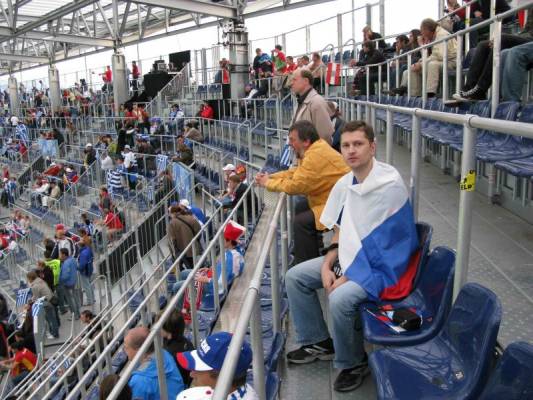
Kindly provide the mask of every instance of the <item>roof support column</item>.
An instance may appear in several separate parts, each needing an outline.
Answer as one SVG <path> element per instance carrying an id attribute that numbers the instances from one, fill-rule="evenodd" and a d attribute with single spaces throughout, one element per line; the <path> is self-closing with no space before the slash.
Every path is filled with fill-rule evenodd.
<path id="1" fill-rule="evenodd" d="M 55 65 L 50 65 L 48 70 L 49 88 L 49 96 L 51 107 L 52 115 L 60 111 L 61 104 L 61 98 L 60 83 L 59 72 Z"/>
<path id="2" fill-rule="evenodd" d="M 115 115 L 118 115 L 118 111 L 121 104 L 123 104 L 127 101 L 128 97 L 128 77 L 126 61 L 124 54 L 116 53 L 112 55 L 113 88 L 114 106 Z"/>
<path id="3" fill-rule="evenodd" d="M 10 76 L 8 80 L 8 86 L 9 98 L 10 110 L 12 115 L 18 115 L 20 103 L 19 102 L 17 80 L 14 76 Z"/>

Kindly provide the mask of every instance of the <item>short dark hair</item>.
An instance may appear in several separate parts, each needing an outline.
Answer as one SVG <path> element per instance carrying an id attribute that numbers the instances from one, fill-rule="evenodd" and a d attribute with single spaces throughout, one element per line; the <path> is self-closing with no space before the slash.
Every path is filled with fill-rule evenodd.
<path id="1" fill-rule="evenodd" d="M 282 50 L 282 46 L 278 44 L 276 46 L 275 44 L 275 49 L 276 49 L 280 51 Z"/>
<path id="2" fill-rule="evenodd" d="M 298 134 L 298 138 L 302 141 L 308 140 L 312 143 L 319 141 L 320 137 L 314 125 L 309 121 L 305 120 L 301 120 L 296 122 L 289 127 L 289 133 L 295 130 Z"/>
<path id="3" fill-rule="evenodd" d="M 309 83 L 309 85 L 313 85 L 313 81 L 314 79 L 312 72 L 307 69 L 303 69 L 299 70 L 300 75 L 303 79 L 307 79 Z"/>
<path id="4" fill-rule="evenodd" d="M 341 131 L 341 135 L 346 132 L 363 131 L 367 139 L 371 143 L 375 141 L 375 135 L 372 126 L 368 124 L 365 121 L 358 120 L 347 122 L 344 126 Z"/>
<path id="5" fill-rule="evenodd" d="M 66 248 L 62 248 L 58 251 L 62 254 L 68 257 L 69 255 L 69 250 Z"/>
<path id="6" fill-rule="evenodd" d="M 307 55 L 303 55 L 305 56 L 302 56 L 302 60 L 303 59 L 307 61 L 309 61 L 309 57 Z"/>
<path id="7" fill-rule="evenodd" d="M 404 43 L 408 43 L 409 40 L 407 36 L 402 34 L 402 35 L 397 36 L 396 39 L 396 40 Z"/>
<path id="8" fill-rule="evenodd" d="M 173 339 L 179 339 L 183 337 L 185 326 L 185 322 L 183 317 L 179 311 L 175 310 L 170 316 L 164 323 L 162 327 L 164 330 L 170 333 Z"/>
<path id="9" fill-rule="evenodd" d="M 96 316 L 91 312 L 93 311 L 87 310 L 85 310 L 80 313 L 80 314 L 89 319 L 90 320 L 91 320 Z"/>
<path id="10" fill-rule="evenodd" d="M 371 41 L 364 41 L 363 43 L 363 47 L 369 48 L 370 52 L 373 52 L 376 48 L 375 42 Z"/>
<path id="11" fill-rule="evenodd" d="M 99 391 L 99 400 L 105 400 L 112 391 L 116 385 L 120 378 L 117 374 L 110 374 L 103 378 L 100 384 Z M 132 399 L 132 392 L 130 387 L 127 383 L 122 389 L 117 398 L 117 400 L 128 400 Z"/>
<path id="12" fill-rule="evenodd" d="M 15 341 L 10 345 L 12 349 L 17 350 L 21 350 L 25 347 L 23 342 L 19 341 Z"/>

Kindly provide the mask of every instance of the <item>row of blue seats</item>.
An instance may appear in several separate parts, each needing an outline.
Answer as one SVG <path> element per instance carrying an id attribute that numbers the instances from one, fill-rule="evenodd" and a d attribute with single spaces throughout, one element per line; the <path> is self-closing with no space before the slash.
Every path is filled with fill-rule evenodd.
<path id="1" fill-rule="evenodd" d="M 249 161 L 249 152 L 247 148 L 241 146 L 240 152 L 236 145 L 214 137 L 210 139 L 208 138 L 203 142 L 219 149 L 223 149 L 226 153 L 230 153 L 230 155 L 237 157 L 245 161 Z"/>
<path id="2" fill-rule="evenodd" d="M 322 57 L 322 62 L 325 64 L 331 62 L 347 64 L 354 58 L 354 51 L 352 50 L 346 50 L 341 53 L 342 52 L 338 52 L 332 57 L 328 54 L 324 54 Z"/>
<path id="3" fill-rule="evenodd" d="M 481 129 L 477 134 L 476 149 L 476 158 L 481 161 L 495 164 L 497 168 L 504 170 L 512 175 L 527 178 L 533 177 L 533 140 L 525 137 L 503 134 Z M 456 151 L 462 152 L 463 128 L 459 125 L 426 119 L 421 120 L 421 133 L 424 138 L 440 145 L 449 146 Z M 514 102 L 502 102 L 498 106 L 494 115 L 494 119 L 527 123 L 533 123 L 533 104 L 526 104 L 521 108 L 520 103 Z M 472 104 L 471 108 L 453 108 L 443 105 L 441 99 L 429 99 L 425 108 L 435 111 L 463 113 L 468 113 L 488 118 L 490 114 L 490 101 L 480 101 Z M 385 97 L 382 102 L 400 106 L 420 108 L 422 104 L 420 98 L 391 98 Z M 394 126 L 410 132 L 412 128 L 412 120 L 410 116 L 394 113 Z M 386 118 L 384 110 L 377 110 L 376 117 L 384 122 Z"/>
<path id="4" fill-rule="evenodd" d="M 222 85 L 218 83 L 214 83 L 216 84 L 202 85 L 198 85 L 196 94 L 218 93 L 222 92 Z"/>
<path id="5" fill-rule="evenodd" d="M 210 193 L 215 193 L 220 191 L 220 177 L 219 172 L 212 170 L 207 166 L 203 165 L 196 165 L 194 172 L 195 181 L 202 184 Z"/>
<path id="6" fill-rule="evenodd" d="M 532 382 L 523 380 L 523 376 L 531 376 L 533 368 L 533 346 L 525 344 L 514 344 L 509 346 L 487 385 L 487 379 L 493 357 L 502 312 L 499 301 L 494 293 L 478 284 L 468 284 L 464 286 L 452 308 L 455 255 L 454 251 L 446 247 L 437 247 L 429 254 L 432 230 L 429 225 L 421 223 L 417 225 L 420 241 L 420 248 L 411 261 L 418 265 L 412 293 L 403 300 L 362 304 L 361 317 L 365 341 L 385 347 L 370 354 L 369 360 L 380 399 L 417 398 L 499 398 L 495 394 L 504 394 L 506 399 L 522 399 L 521 395 L 527 386 L 531 394 Z M 377 311 L 413 307 L 423 320 L 421 329 L 396 333 L 374 315 Z M 528 353 L 528 363 L 523 362 L 517 367 L 505 360 L 514 352 Z M 500 367 L 505 364 L 514 372 L 502 382 Z"/>
<path id="7" fill-rule="evenodd" d="M 286 169 L 281 163 L 281 158 L 279 155 L 275 156 L 272 154 L 268 154 L 267 157 L 264 167 L 262 169 L 263 172 L 266 172 L 270 174 L 273 173 Z"/>

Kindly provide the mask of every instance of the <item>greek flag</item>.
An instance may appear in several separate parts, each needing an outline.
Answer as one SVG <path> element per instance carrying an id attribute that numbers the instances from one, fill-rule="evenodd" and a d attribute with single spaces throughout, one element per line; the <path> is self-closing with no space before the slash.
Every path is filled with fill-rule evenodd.
<path id="1" fill-rule="evenodd" d="M 43 296 L 35 301 L 32 306 L 32 317 L 36 317 L 39 313 L 41 309 L 43 306 L 45 299 L 45 297 Z"/>
<path id="2" fill-rule="evenodd" d="M 147 188 L 147 197 L 149 202 L 153 202 L 155 198 L 155 191 L 153 185 L 149 185 Z"/>
<path id="3" fill-rule="evenodd" d="M 157 173 L 159 174 L 165 170 L 167 170 L 166 169 L 168 165 L 168 156 L 161 154 L 160 154 L 156 156 L 156 163 Z"/>
<path id="4" fill-rule="evenodd" d="M 291 166 L 294 154 L 294 152 L 292 148 L 287 144 L 286 143 L 283 149 L 280 161 L 280 167 L 287 168 Z"/>
<path id="5" fill-rule="evenodd" d="M 344 276 L 358 284 L 365 290 L 370 299 L 388 298 L 391 293 L 409 293 L 413 282 L 408 280 L 408 266 L 411 256 L 418 247 L 418 238 L 412 209 L 409 201 L 407 189 L 398 171 L 390 165 L 373 160 L 372 169 L 366 179 L 360 185 L 351 171 L 340 179 L 331 191 L 320 219 L 321 223 L 330 229 L 335 225 L 340 226 L 339 245 L 339 262 Z"/>
<path id="6" fill-rule="evenodd" d="M 16 127 L 15 131 L 15 135 L 19 140 L 23 142 L 25 146 L 28 146 L 30 139 L 29 141 L 29 136 L 27 128 L 24 124 L 18 124 Z"/>
<path id="7" fill-rule="evenodd" d="M 26 318 L 27 313 L 28 312 L 24 311 L 18 315 L 17 318 L 18 323 L 17 325 L 17 329 L 21 329 L 23 325 Z"/>
<path id="8" fill-rule="evenodd" d="M 26 304 L 31 296 L 31 288 L 25 288 L 23 289 L 19 289 L 17 292 L 16 297 L 17 295 L 16 302 L 16 307 L 20 307 Z"/>
<path id="9" fill-rule="evenodd" d="M 108 190 L 112 193 L 117 191 L 118 190 L 122 189 L 122 174 L 120 170 L 116 168 L 108 171 L 107 172 L 106 178 L 107 182 L 107 186 Z"/>

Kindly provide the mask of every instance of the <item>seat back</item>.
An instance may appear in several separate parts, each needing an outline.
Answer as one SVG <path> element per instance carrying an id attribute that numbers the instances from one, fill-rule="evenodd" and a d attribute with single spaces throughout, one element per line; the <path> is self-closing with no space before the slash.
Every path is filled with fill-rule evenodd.
<path id="1" fill-rule="evenodd" d="M 532 103 L 525 105 L 522 109 L 520 115 L 518 119 L 518 122 L 529 123 L 533 123 L 533 103 Z"/>
<path id="2" fill-rule="evenodd" d="M 468 282 L 461 290 L 453 306 L 449 316 L 439 336 L 442 341 L 447 343 L 462 360 L 463 371 L 453 371 L 457 375 L 462 374 L 463 378 L 471 382 L 465 382 L 465 387 L 471 387 L 470 398 L 477 398 L 485 384 L 502 316 L 502 310 L 500 301 L 492 291 L 478 284 Z"/>
<path id="3" fill-rule="evenodd" d="M 473 104 L 470 113 L 476 115 L 483 117 L 489 117 L 490 115 L 490 110 L 489 106 L 490 104 L 488 100 L 484 100 L 486 101 L 480 101 Z"/>
<path id="4" fill-rule="evenodd" d="M 415 291 L 419 292 L 420 296 L 424 299 L 425 306 L 427 311 L 433 319 L 442 325 L 451 308 L 453 290 L 455 261 L 456 257 L 454 251 L 447 247 L 439 246 L 434 249 L 428 256 L 423 269 L 424 272 L 421 276 Z"/>
<path id="5" fill-rule="evenodd" d="M 432 234 L 432 228 L 430 225 L 423 223 L 417 223 L 417 232 L 419 241 L 419 245 L 416 251 L 410 257 L 406 270 L 395 285 L 385 288 L 380 294 L 381 300 L 399 300 L 409 295 L 415 286 L 416 279 L 422 264 L 425 260 L 428 252 Z"/>
<path id="6" fill-rule="evenodd" d="M 493 118 L 496 119 L 510 121 L 515 121 L 517 116 L 520 105 L 520 102 L 509 101 L 500 103 L 497 108 Z M 498 133 L 491 131 L 482 130 L 478 133 L 483 133 L 487 134 L 496 139 L 500 139 L 501 140 L 507 138 L 508 134 Z"/>
<path id="7" fill-rule="evenodd" d="M 490 378 L 479 400 L 501 400 L 499 399 L 514 400 L 529 399 L 533 398 L 533 358 L 533 346 L 525 342 L 516 342 L 509 345 L 505 350 Z"/>

